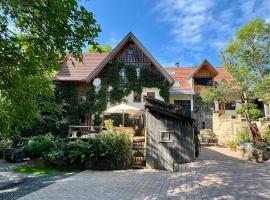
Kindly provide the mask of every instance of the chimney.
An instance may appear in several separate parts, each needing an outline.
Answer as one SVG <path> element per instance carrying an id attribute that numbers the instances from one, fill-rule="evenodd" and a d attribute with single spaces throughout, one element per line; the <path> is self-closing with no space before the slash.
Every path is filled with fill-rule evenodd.
<path id="1" fill-rule="evenodd" d="M 176 67 L 180 67 L 179 62 L 177 62 L 175 63 Z"/>

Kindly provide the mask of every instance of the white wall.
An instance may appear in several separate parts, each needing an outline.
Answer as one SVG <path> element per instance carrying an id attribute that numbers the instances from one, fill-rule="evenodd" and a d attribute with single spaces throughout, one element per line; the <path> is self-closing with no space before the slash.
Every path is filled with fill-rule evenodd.
<path id="1" fill-rule="evenodd" d="M 155 92 L 155 98 L 159 100 L 162 100 L 163 102 L 163 98 L 162 98 L 159 93 L 159 89 L 157 88 L 143 88 L 141 96 L 141 102 L 134 102 L 133 99 L 134 93 L 133 91 L 125 98 L 127 102 L 126 103 L 126 104 L 136 107 L 140 109 L 144 109 L 144 105 L 145 103 L 143 99 L 144 96 L 147 96 L 147 92 Z M 108 108 L 112 107 L 112 105 L 108 105 Z"/>

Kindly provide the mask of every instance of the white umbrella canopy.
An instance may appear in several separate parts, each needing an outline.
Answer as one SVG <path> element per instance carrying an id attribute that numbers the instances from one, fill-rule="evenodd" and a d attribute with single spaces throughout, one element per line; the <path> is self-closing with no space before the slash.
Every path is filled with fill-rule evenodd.
<path id="1" fill-rule="evenodd" d="M 140 109 L 136 107 L 128 105 L 124 103 L 117 105 L 110 108 L 103 112 L 106 113 L 122 113 L 123 117 L 122 122 L 124 127 L 124 114 L 126 113 L 132 115 L 134 115 L 138 113 L 139 111 L 140 113 Z"/>
<path id="2" fill-rule="evenodd" d="M 108 113 L 127 113 L 131 115 L 134 115 L 140 111 L 140 109 L 136 107 L 128 105 L 124 103 L 117 105 L 110 108 L 103 112 Z"/>

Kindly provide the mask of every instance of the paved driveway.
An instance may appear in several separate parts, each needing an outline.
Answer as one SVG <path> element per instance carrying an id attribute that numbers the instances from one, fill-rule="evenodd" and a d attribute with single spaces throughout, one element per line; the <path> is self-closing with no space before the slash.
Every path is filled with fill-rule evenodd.
<path id="1" fill-rule="evenodd" d="M 200 159 L 196 162 L 184 165 L 182 165 L 180 172 L 169 172 L 153 170 L 142 170 L 110 171 L 101 172 L 91 171 L 85 171 L 42 189 L 26 196 L 20 199 L 28 200 L 49 199 L 66 200 L 70 199 L 113 200 L 141 200 L 184 199 L 188 200 L 207 199 L 214 199 L 218 200 L 223 199 L 244 199 L 242 200 L 252 199 L 256 200 L 261 199 L 270 199 L 270 163 L 260 164 L 253 163 L 242 160 L 236 156 L 232 157 L 232 153 L 216 147 L 214 148 L 204 148 Z"/>

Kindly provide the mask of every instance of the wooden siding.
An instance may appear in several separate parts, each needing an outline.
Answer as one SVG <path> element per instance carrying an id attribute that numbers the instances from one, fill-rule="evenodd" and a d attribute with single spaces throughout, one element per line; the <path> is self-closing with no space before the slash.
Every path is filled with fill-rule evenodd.
<path id="1" fill-rule="evenodd" d="M 146 127 L 147 131 L 146 140 L 146 162 L 147 166 L 152 168 L 171 171 L 175 170 L 175 165 L 178 163 L 183 163 L 192 162 L 194 159 L 193 127 L 192 126 L 193 121 L 188 119 L 188 118 L 177 116 L 173 113 L 168 113 L 163 110 L 152 108 L 147 106 L 146 117 Z M 160 135 L 162 131 L 166 131 L 170 132 L 170 141 L 161 141 Z"/>
<path id="2" fill-rule="evenodd" d="M 115 57 L 119 60 L 127 64 L 129 64 L 140 67 L 143 66 L 150 66 L 151 64 L 150 60 L 147 57 L 133 42 L 130 42 L 126 44 L 122 51 L 120 51 L 118 55 Z"/>
<path id="3" fill-rule="evenodd" d="M 193 77 L 195 78 L 196 77 L 214 77 L 215 75 L 209 70 L 207 66 L 204 66 L 196 73 L 195 74 Z"/>

